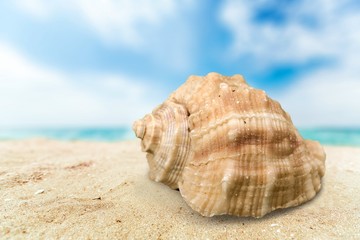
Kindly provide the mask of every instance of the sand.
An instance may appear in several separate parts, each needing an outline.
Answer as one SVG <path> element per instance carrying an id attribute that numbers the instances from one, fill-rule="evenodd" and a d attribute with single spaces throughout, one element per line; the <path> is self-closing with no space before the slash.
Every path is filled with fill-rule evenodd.
<path id="1" fill-rule="evenodd" d="M 324 147 L 327 154 L 327 168 L 322 190 L 315 199 L 299 207 L 276 211 L 260 219 L 223 216 L 210 218 L 202 217 L 187 206 L 178 191 L 172 190 L 166 186 L 149 180 L 147 174 L 148 168 L 145 156 L 140 150 L 138 141 L 110 143 L 88 142 L 65 142 L 39 139 L 22 141 L 0 141 L 0 239 L 122 239 L 126 238 L 135 239 L 299 239 L 360 239 L 360 148 L 342 147 Z"/>

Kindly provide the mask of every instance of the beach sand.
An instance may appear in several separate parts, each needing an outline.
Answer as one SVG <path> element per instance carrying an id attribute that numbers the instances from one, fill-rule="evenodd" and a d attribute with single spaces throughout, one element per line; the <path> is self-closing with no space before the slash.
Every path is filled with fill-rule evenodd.
<path id="1" fill-rule="evenodd" d="M 324 147 L 327 155 L 325 176 L 323 180 L 323 188 L 316 198 L 302 206 L 289 209 L 278 210 L 260 219 L 223 216 L 210 218 L 202 217 L 188 207 L 178 191 L 173 190 L 162 184 L 149 180 L 147 175 L 148 169 L 145 154 L 140 151 L 140 143 L 136 141 L 110 143 L 88 142 L 66 142 L 39 139 L 20 141 L 0 141 L 0 239 L 8 239 L 116 239 L 132 238 L 139 239 L 304 239 L 360 239 L 360 148 L 342 147 Z"/>

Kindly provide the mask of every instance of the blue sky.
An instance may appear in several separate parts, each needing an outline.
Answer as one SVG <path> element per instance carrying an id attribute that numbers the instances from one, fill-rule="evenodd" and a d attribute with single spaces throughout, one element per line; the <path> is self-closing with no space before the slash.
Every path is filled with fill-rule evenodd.
<path id="1" fill-rule="evenodd" d="M 132 121 L 150 111 L 186 80 L 189 75 L 202 75 L 215 71 L 225 75 L 242 74 L 251 85 L 265 90 L 270 96 L 279 101 L 291 115 L 295 124 L 300 127 L 325 126 L 360 126 L 360 31 L 360 4 L 355 0 L 336 1 L 324 0 L 238 1 L 232 0 L 222 1 L 160 0 L 156 1 L 136 0 L 130 1 L 42 0 L 0 1 L 0 108 L 2 112 L 0 119 L 0 127 L 32 127 L 109 126 L 130 125 Z"/>

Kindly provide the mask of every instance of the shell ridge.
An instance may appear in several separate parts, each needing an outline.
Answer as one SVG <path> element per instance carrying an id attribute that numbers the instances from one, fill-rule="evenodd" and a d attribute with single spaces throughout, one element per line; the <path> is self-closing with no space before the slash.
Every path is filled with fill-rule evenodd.
<path id="1" fill-rule="evenodd" d="M 191 133 L 196 136 L 196 138 L 204 137 L 204 135 L 206 135 L 208 131 L 213 130 L 226 124 L 233 119 L 240 119 L 244 121 L 246 120 L 244 119 L 257 119 L 255 118 L 262 119 L 269 118 L 268 116 L 267 118 L 268 113 L 266 112 L 261 113 L 257 115 L 244 114 L 232 113 L 231 114 L 220 121 L 214 122 L 209 124 L 208 128 L 200 128 L 197 133 L 193 132 Z M 278 121 L 282 121 L 286 123 L 288 122 L 284 119 L 280 117 L 279 118 L 275 117 L 271 118 L 270 119 Z"/>
<path id="2" fill-rule="evenodd" d="M 178 141 L 174 144 L 179 146 L 183 146 L 185 147 L 180 147 L 178 152 L 174 152 L 174 154 L 176 154 L 174 158 L 177 159 L 187 159 L 187 153 L 190 152 L 185 150 L 188 149 L 190 145 L 190 139 L 189 137 L 185 137 L 183 138 L 179 138 L 175 139 Z M 180 129 L 177 130 L 183 133 L 180 135 L 187 135 L 187 124 L 186 124 Z M 186 161 L 181 161 L 178 167 L 179 170 L 183 169 L 183 168 L 185 165 Z M 175 175 L 171 175 L 170 178 L 171 181 L 175 181 Z M 185 108 L 180 110 L 184 110 L 183 113 L 187 115 L 187 111 L 184 106 L 183 108 Z"/>

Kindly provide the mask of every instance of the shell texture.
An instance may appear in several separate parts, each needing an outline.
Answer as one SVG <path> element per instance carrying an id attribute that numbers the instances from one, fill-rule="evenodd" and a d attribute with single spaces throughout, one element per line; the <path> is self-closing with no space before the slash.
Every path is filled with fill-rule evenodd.
<path id="1" fill-rule="evenodd" d="M 163 103 L 142 119 L 135 122 L 133 126 L 136 136 L 141 139 L 142 150 L 146 152 L 150 170 L 150 179 L 163 183 L 174 189 L 179 189 L 182 196 L 190 207 L 204 216 L 210 216 L 226 214 L 240 216 L 261 217 L 276 209 L 296 206 L 312 199 L 321 188 L 321 179 L 325 171 L 325 153 L 318 142 L 303 139 L 294 126 L 289 115 L 281 108 L 280 104 L 267 96 L 264 91 L 250 87 L 240 74 L 229 77 L 210 72 L 206 77 L 192 76 Z"/>

